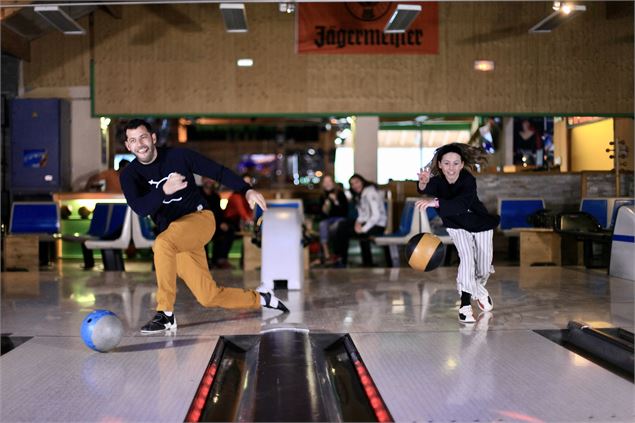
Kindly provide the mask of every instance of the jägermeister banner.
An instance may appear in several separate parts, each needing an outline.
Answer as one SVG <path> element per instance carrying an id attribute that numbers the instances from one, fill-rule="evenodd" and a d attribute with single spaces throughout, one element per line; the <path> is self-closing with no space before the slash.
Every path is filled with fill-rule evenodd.
<path id="1" fill-rule="evenodd" d="M 333 3 L 297 3 L 297 52 L 302 53 L 354 54 L 438 54 L 438 2 L 409 2 L 406 4 L 418 4 L 422 6 L 422 10 L 405 33 L 384 33 L 383 31 L 388 21 L 399 4 L 395 2 L 337 2 Z"/>

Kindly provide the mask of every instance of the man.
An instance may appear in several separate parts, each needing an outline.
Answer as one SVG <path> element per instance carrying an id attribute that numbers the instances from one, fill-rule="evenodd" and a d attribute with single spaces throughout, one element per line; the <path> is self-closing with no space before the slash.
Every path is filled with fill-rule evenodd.
<path id="1" fill-rule="evenodd" d="M 194 173 L 211 178 L 236 191 L 243 192 L 252 208 L 257 204 L 264 210 L 267 205 L 263 196 L 248 185 L 237 175 L 223 166 L 191 150 L 179 148 L 156 148 L 156 135 L 147 121 L 133 118 L 125 127 L 125 147 L 137 157 L 121 173 L 121 185 L 128 204 L 140 216 L 150 215 L 157 225 L 158 233 L 153 248 L 157 282 L 157 312 L 153 319 L 141 328 L 141 333 L 155 333 L 173 329 L 177 327 L 174 311 L 177 275 L 183 279 L 200 303 L 206 307 L 241 308 L 254 308 L 265 307 L 288 312 L 287 308 L 267 289 L 249 290 L 219 287 L 209 273 L 204 247 L 213 236 L 216 226 L 213 214 L 195 184 Z"/>

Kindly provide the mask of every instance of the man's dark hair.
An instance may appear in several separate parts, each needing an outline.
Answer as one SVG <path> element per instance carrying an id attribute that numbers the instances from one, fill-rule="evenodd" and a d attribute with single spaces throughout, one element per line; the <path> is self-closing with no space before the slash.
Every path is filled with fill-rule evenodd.
<path id="1" fill-rule="evenodd" d="M 124 130 L 124 134 L 127 130 L 131 129 L 135 129 L 141 127 L 139 126 L 144 126 L 149 133 L 153 133 L 153 130 L 151 124 L 146 121 L 142 119 L 133 119 L 129 121 L 125 124 Z"/>

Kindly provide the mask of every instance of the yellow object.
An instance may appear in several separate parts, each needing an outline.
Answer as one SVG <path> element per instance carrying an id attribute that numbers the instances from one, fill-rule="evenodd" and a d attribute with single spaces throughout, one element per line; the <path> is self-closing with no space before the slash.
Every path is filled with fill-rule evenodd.
<path id="1" fill-rule="evenodd" d="M 570 133 L 571 147 L 571 171 L 575 172 L 584 171 L 608 171 L 613 169 L 614 163 L 606 149 L 610 147 L 609 142 L 613 140 L 614 136 L 613 131 L 613 119 L 607 119 L 596 122 L 582 125 L 572 128 Z"/>
<path id="2" fill-rule="evenodd" d="M 218 287 L 208 269 L 207 258 L 204 248 L 214 234 L 216 226 L 213 214 L 208 209 L 203 211 L 191 213 L 171 223 L 168 228 L 156 238 L 153 248 L 158 287 L 157 296 L 157 310 L 166 311 L 173 311 L 176 297 L 176 279 L 177 275 L 183 279 L 200 304 L 206 307 L 239 308 L 260 308 L 259 294 L 254 291 L 235 288 Z"/>
<path id="3" fill-rule="evenodd" d="M 430 261 L 434 255 L 437 249 L 441 244 L 441 240 L 437 237 L 431 234 L 426 234 L 421 237 L 410 257 L 408 262 L 411 267 L 417 270 L 425 271 Z"/>

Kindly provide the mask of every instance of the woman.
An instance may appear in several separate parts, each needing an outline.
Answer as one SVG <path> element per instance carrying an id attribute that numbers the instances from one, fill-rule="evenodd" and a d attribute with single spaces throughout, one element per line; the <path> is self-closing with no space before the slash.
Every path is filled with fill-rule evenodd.
<path id="1" fill-rule="evenodd" d="M 323 260 L 327 263 L 332 262 L 337 256 L 331 257 L 329 246 L 329 234 L 334 232 L 338 223 L 346 219 L 348 212 L 348 201 L 343 191 L 334 181 L 332 176 L 327 174 L 323 177 L 322 182 L 323 193 L 321 197 L 322 211 L 324 218 L 319 224 L 319 228 L 320 240 L 323 252 Z"/>
<path id="2" fill-rule="evenodd" d="M 362 262 L 364 267 L 372 267 L 373 263 L 372 258 L 370 242 L 370 237 L 380 235 L 384 233 L 387 221 L 386 211 L 383 197 L 374 183 L 368 181 L 359 174 L 353 174 L 349 180 L 351 191 L 358 215 L 354 223 L 347 225 L 340 225 L 337 247 L 340 249 L 339 254 L 342 258 L 342 264 L 347 265 L 349 239 L 352 236 L 359 238 L 362 255 Z"/>
<path id="3" fill-rule="evenodd" d="M 460 323 L 475 323 L 471 304 L 471 300 L 473 296 L 482 311 L 490 311 L 493 307 L 493 302 L 485 286 L 490 275 L 494 270 L 492 265 L 493 255 L 493 229 L 499 224 L 499 216 L 489 214 L 477 195 L 476 179 L 465 167 L 472 168 L 483 159 L 481 150 L 458 143 L 452 143 L 436 149 L 431 169 L 421 170 L 418 176 L 418 191 L 432 198 L 417 201 L 416 206 L 420 208 L 435 207 L 458 251 L 460 261 L 457 277 L 457 288 L 461 297 L 461 301 L 458 313 Z"/>

